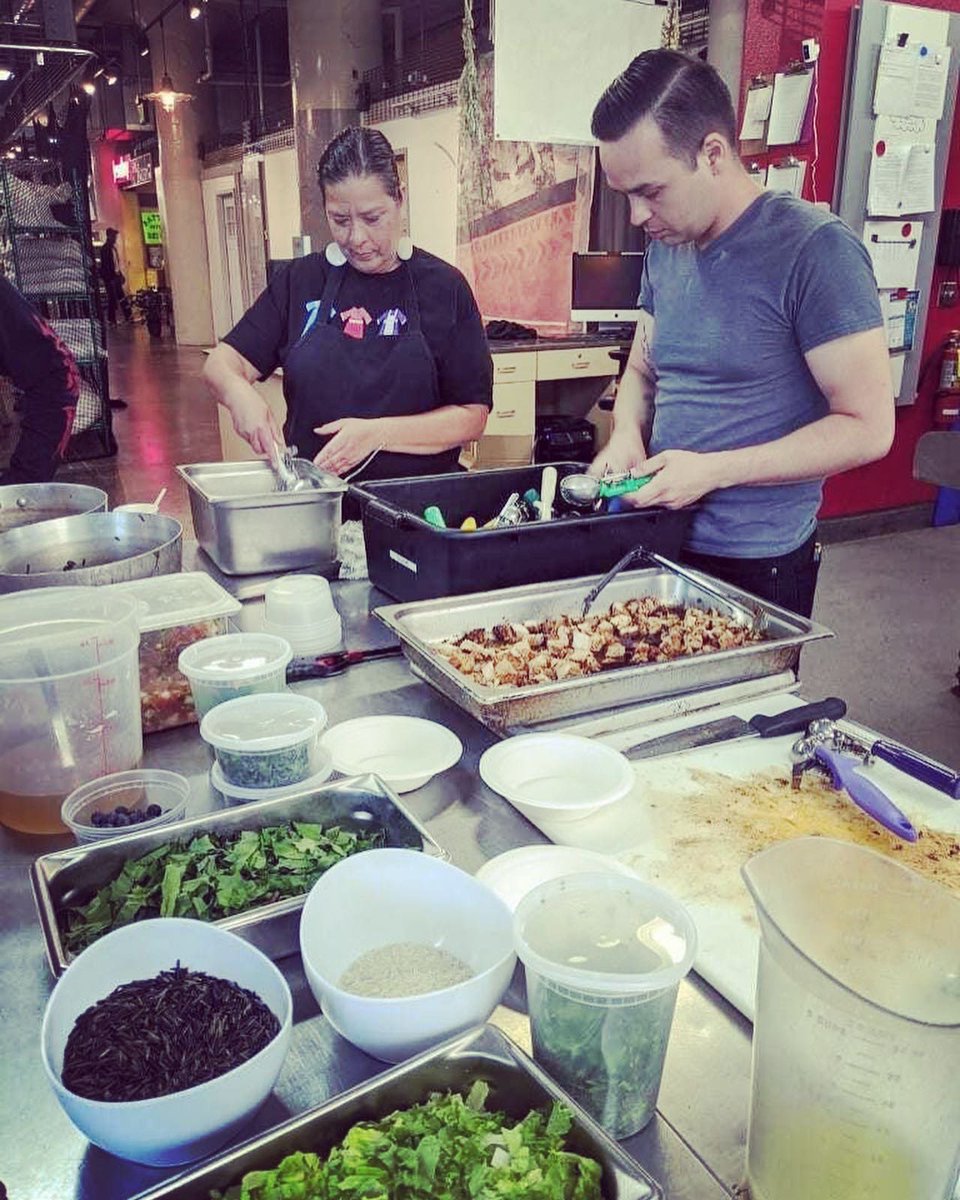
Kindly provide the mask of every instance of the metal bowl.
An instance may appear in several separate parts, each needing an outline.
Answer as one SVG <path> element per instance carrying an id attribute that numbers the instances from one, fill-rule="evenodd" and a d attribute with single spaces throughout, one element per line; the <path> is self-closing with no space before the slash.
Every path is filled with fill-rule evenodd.
<path id="1" fill-rule="evenodd" d="M 106 512 L 108 495 L 98 487 L 52 482 L 45 483 L 10 485 L 0 487 L 0 535 L 14 529 L 44 521 L 95 512 Z"/>
<path id="2" fill-rule="evenodd" d="M 47 586 L 67 586 L 107 584 L 178 572 L 181 567 L 183 527 L 176 519 L 156 514 L 97 512 L 48 521 L 0 535 L 0 593 Z"/>

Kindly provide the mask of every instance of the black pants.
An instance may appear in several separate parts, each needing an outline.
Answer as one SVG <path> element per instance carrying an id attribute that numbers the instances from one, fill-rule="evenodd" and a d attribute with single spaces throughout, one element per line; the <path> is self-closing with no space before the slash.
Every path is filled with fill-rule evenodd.
<path id="1" fill-rule="evenodd" d="M 814 534 L 797 549 L 785 555 L 758 559 L 731 558 L 683 551 L 682 562 L 699 571 L 725 581 L 758 597 L 767 600 L 807 618 L 811 616 L 822 550 Z"/>
<path id="2" fill-rule="evenodd" d="M 112 326 L 117 325 L 117 310 L 119 305 L 125 319 L 129 322 L 132 316 L 130 302 L 124 291 L 124 284 L 122 278 L 118 275 L 108 277 L 104 279 L 107 307 L 107 315 L 108 323 Z"/>

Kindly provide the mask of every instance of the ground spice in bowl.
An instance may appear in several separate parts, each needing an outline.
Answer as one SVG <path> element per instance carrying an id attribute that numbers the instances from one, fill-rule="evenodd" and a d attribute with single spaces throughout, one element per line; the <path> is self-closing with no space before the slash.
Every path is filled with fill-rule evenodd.
<path id="1" fill-rule="evenodd" d="M 395 998 L 420 995 L 454 986 L 471 978 L 475 972 L 464 962 L 453 954 L 430 945 L 417 943 L 395 943 L 372 949 L 359 956 L 344 973 L 338 982 L 339 989 L 356 995 L 377 998 Z"/>

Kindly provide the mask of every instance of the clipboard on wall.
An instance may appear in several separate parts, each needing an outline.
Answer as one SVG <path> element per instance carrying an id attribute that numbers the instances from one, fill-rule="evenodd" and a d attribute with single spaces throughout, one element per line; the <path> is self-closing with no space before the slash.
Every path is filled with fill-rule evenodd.
<path id="1" fill-rule="evenodd" d="M 773 79 L 769 76 L 760 74 L 753 77 L 746 92 L 743 117 L 738 140 L 741 155 L 747 157 L 765 152 L 767 147 L 766 133 L 773 96 Z"/>

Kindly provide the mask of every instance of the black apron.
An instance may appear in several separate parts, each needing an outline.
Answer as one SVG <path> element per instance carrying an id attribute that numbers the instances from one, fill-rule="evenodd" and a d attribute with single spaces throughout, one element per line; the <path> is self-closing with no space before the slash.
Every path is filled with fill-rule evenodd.
<path id="1" fill-rule="evenodd" d="M 407 325 L 395 335 L 381 335 L 373 322 L 366 326 L 362 339 L 346 335 L 339 315 L 331 312 L 347 268 L 330 268 L 315 323 L 308 325 L 289 353 L 284 366 L 288 411 L 284 430 L 287 443 L 296 446 L 301 457 L 313 459 L 332 435 L 316 435 L 314 428 L 342 417 L 410 416 L 431 411 L 442 405 L 435 361 L 421 328 L 420 309 L 409 264 L 404 262 L 397 268 L 404 276 L 403 302 Z M 352 477 L 356 481 L 394 478 L 456 471 L 460 449 L 456 447 L 434 454 L 406 454 L 381 450 L 365 470 Z"/>

